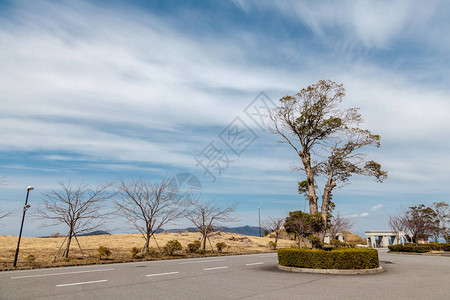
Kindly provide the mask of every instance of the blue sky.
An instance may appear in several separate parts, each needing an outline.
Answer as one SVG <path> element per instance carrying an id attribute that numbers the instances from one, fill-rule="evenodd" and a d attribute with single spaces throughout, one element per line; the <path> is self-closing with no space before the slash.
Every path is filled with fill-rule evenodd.
<path id="1" fill-rule="evenodd" d="M 359 107 L 365 120 L 364 127 L 382 136 L 382 148 L 367 150 L 371 157 L 380 162 L 389 173 L 389 179 L 380 185 L 369 178 L 354 177 L 351 184 L 334 191 L 334 198 L 339 214 L 353 216 L 355 222 L 354 231 L 360 233 L 370 229 L 387 229 L 387 213 L 415 204 L 448 201 L 450 166 L 450 53 L 450 5 L 444 1 L 348 1 L 343 3 L 308 1 L 256 1 L 0 1 L 0 176 L 5 176 L 6 184 L 0 190 L 0 207 L 15 211 L 14 215 L 1 221 L 0 234 L 17 234 L 26 186 L 35 185 L 30 200 L 33 206 L 37 205 L 43 192 L 56 187 L 57 180 L 94 183 L 132 176 L 141 176 L 152 180 L 185 172 L 193 173 L 202 181 L 204 198 L 214 198 L 223 203 L 238 201 L 239 224 L 257 225 L 257 207 L 261 207 L 262 218 L 271 215 L 282 216 L 293 210 L 304 209 L 304 200 L 297 192 L 297 182 L 303 178 L 302 174 L 291 171 L 291 164 L 299 161 L 294 152 L 256 124 L 243 111 L 263 90 L 274 102 L 323 78 L 345 84 L 347 95 L 343 103 L 344 107 Z M 218 136 L 238 116 L 258 137 L 240 156 L 230 157 L 233 161 L 214 183 L 197 167 L 194 159 L 211 141 L 224 148 Z M 37 236 L 64 230 L 60 228 L 38 229 L 39 221 L 30 219 L 26 224 L 24 235 Z"/>

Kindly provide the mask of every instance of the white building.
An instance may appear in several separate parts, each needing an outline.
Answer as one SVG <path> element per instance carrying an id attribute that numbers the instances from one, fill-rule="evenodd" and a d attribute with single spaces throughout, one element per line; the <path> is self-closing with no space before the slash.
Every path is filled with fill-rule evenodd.
<path id="1" fill-rule="evenodd" d="M 392 245 L 399 244 L 403 241 L 405 241 L 405 235 L 403 232 L 399 232 L 384 230 L 379 230 L 377 231 L 367 231 L 365 232 L 368 248 L 381 248 L 389 246 L 387 245 Z"/>
<path id="2" fill-rule="evenodd" d="M 335 238 L 333 239 L 335 240 L 339 240 L 340 242 L 344 242 L 344 237 L 342 233 L 337 233 Z M 325 243 L 329 244 L 330 242 L 330 237 L 331 237 L 330 233 L 326 233 L 325 235 L 324 242 Z"/>

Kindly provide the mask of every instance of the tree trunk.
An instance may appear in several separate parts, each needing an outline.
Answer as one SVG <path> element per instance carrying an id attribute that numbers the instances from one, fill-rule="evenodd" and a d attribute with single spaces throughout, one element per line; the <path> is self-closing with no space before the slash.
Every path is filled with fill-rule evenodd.
<path id="1" fill-rule="evenodd" d="M 311 167 L 310 157 L 308 156 L 306 157 L 301 157 L 305 170 L 307 178 L 308 192 L 310 214 L 317 214 L 318 212 L 318 206 L 317 202 L 318 198 L 316 195 L 314 176 L 314 173 Z"/>
<path id="2" fill-rule="evenodd" d="M 63 253 L 63 257 L 68 258 L 69 254 L 70 247 L 72 236 L 73 238 L 73 231 L 74 230 L 70 229 L 68 236 L 66 247 L 66 248 Z"/>
<path id="3" fill-rule="evenodd" d="M 206 243 L 207 235 L 205 234 L 203 235 L 203 239 L 202 252 L 205 253 L 206 251 Z"/>
<path id="4" fill-rule="evenodd" d="M 322 234 L 320 234 L 321 242 L 325 241 L 324 240 L 326 229 L 328 225 L 327 222 L 329 206 L 330 199 L 331 197 L 331 193 L 333 188 L 336 187 L 336 182 L 332 179 L 331 175 L 327 181 L 324 188 L 324 192 L 322 198 L 322 200 L 321 215 L 324 222 L 324 229 Z"/>
<path id="5" fill-rule="evenodd" d="M 149 243 L 151 236 L 148 232 L 146 235 L 145 243 L 144 246 L 142 250 L 142 254 L 149 254 Z"/>

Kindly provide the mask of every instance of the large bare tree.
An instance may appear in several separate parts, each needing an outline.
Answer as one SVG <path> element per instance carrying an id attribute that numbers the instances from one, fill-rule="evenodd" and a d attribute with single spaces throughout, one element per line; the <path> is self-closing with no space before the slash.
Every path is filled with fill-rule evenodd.
<path id="1" fill-rule="evenodd" d="M 283 228 L 284 222 L 285 222 L 285 218 L 279 217 L 268 217 L 267 220 L 264 221 L 264 228 L 266 229 L 273 234 L 273 235 L 275 239 L 275 243 L 277 243 L 278 239 Z"/>
<path id="2" fill-rule="evenodd" d="M 271 132 L 282 137 L 281 142 L 287 143 L 295 152 L 301 162 L 298 168 L 304 172 L 306 179 L 299 184 L 305 187 L 308 196 L 310 213 L 315 214 L 319 212 L 318 195 L 317 188 L 320 177 L 324 182 L 322 195 L 321 214 L 323 219 L 326 224 L 333 190 L 341 183 L 346 183 L 353 174 L 369 176 L 374 176 L 377 181 L 381 181 L 387 178 L 387 172 L 381 170 L 380 164 L 371 160 L 367 160 L 361 149 L 367 146 L 380 147 L 380 136 L 372 133 L 359 127 L 363 120 L 357 108 L 342 109 L 340 105 L 345 94 L 345 90 L 342 84 L 338 84 L 329 80 L 322 80 L 291 96 L 286 96 L 280 99 L 280 105 L 271 110 L 270 116 L 271 120 Z"/>
<path id="3" fill-rule="evenodd" d="M 187 216 L 188 220 L 190 220 L 194 226 L 198 229 L 202 236 L 202 251 L 205 252 L 206 250 L 206 240 L 208 239 L 208 235 L 213 231 L 213 226 L 218 223 L 233 222 L 238 220 L 232 215 L 236 208 L 237 202 L 230 205 L 221 207 L 214 202 L 214 200 L 210 200 L 208 201 L 199 201 L 193 204 L 193 208 Z"/>
<path id="4" fill-rule="evenodd" d="M 68 183 L 58 182 L 60 189 L 52 190 L 44 194 L 40 204 L 37 209 L 37 216 L 50 222 L 43 225 L 43 227 L 63 224 L 67 225 L 68 231 L 65 241 L 67 241 L 63 256 L 67 258 L 69 254 L 72 237 L 76 239 L 76 235 L 94 230 L 100 227 L 104 223 L 104 219 L 111 213 L 105 207 L 106 201 L 111 199 L 115 194 L 109 190 L 113 183 L 100 184 L 95 187 L 91 187 L 83 183 L 76 185 L 72 185 L 70 181 Z"/>
<path id="5" fill-rule="evenodd" d="M 187 209 L 184 205 L 182 197 L 177 197 L 177 189 L 172 185 L 168 179 L 164 178 L 155 183 L 150 182 L 143 179 L 133 179 L 128 182 L 122 179 L 119 184 L 119 196 L 120 200 L 116 201 L 116 205 L 118 209 L 118 213 L 125 217 L 142 235 L 145 241 L 144 247 L 142 249 L 142 254 L 149 253 L 149 243 L 154 234 L 165 225 L 185 216 Z"/>
<path id="6" fill-rule="evenodd" d="M 354 223 L 354 222 L 350 217 L 342 216 L 338 213 L 334 216 L 330 216 L 329 227 L 328 231 L 330 234 L 330 241 L 335 240 L 338 233 L 343 233 L 343 231 L 348 231 L 353 227 Z"/>
<path id="7" fill-rule="evenodd" d="M 438 223 L 436 232 L 441 232 L 442 236 L 443 236 L 447 243 L 449 243 L 449 236 L 448 229 L 450 221 L 450 205 L 443 201 L 441 202 L 435 202 L 432 204 L 432 208 L 436 214 L 436 218 L 437 222 Z M 438 241 L 439 237 L 438 235 L 437 238 L 435 236 L 435 241 Z"/>
<path id="8" fill-rule="evenodd" d="M 439 224 L 436 219 L 436 213 L 433 209 L 422 204 L 410 207 L 406 210 L 400 211 L 397 215 L 393 215 L 389 217 L 389 224 L 392 229 L 396 231 L 403 231 L 409 234 L 411 238 L 412 242 L 417 243 L 420 238 L 427 238 L 432 235 L 436 228 Z"/>
<path id="9" fill-rule="evenodd" d="M 399 241 L 402 240 L 402 244 L 404 244 L 403 238 L 403 234 L 406 234 L 408 229 L 406 219 L 406 213 L 407 212 L 403 211 L 397 214 L 389 214 L 388 217 L 389 217 L 388 224 L 392 231 L 396 232 L 397 237 Z"/>

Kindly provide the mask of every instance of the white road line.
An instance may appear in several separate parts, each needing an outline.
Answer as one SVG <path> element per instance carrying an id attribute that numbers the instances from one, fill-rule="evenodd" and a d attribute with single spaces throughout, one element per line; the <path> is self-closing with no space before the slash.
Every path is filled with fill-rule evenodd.
<path id="1" fill-rule="evenodd" d="M 259 257 L 272 257 L 277 255 L 277 253 L 275 253 L 271 254 L 259 255 Z"/>
<path id="2" fill-rule="evenodd" d="M 61 287 L 77 285 L 89 284 L 96 283 L 105 282 L 109 280 L 99 280 L 97 281 L 82 282 L 74 283 L 64 284 L 56 285 L 56 287 Z"/>
<path id="3" fill-rule="evenodd" d="M 201 260 L 186 262 L 181 262 L 178 264 L 188 264 L 201 263 L 214 262 L 223 261 L 227 259 L 211 259 L 209 260 Z"/>
<path id="4" fill-rule="evenodd" d="M 228 268 L 228 266 L 225 266 L 221 267 L 208 268 L 202 269 L 206 271 L 211 270 L 224 269 Z"/>
<path id="5" fill-rule="evenodd" d="M 145 275 L 148 277 L 157 276 L 170 275 L 174 274 L 178 274 L 180 272 L 170 272 L 166 273 L 162 273 L 154 274 Z"/>
<path id="6" fill-rule="evenodd" d="M 17 279 L 26 278 L 37 277 L 54 276 L 61 275 L 76 274 L 83 273 L 96 272 L 109 271 L 113 270 L 112 268 L 110 269 L 105 269 L 91 270 L 81 271 L 69 272 L 55 273 L 47 274 L 29 275 L 23 276 L 11 277 L 11 279 Z"/>
<path id="7" fill-rule="evenodd" d="M 250 263 L 246 264 L 246 266 L 259 265 L 264 264 L 264 262 L 258 262 L 256 263 Z"/>

